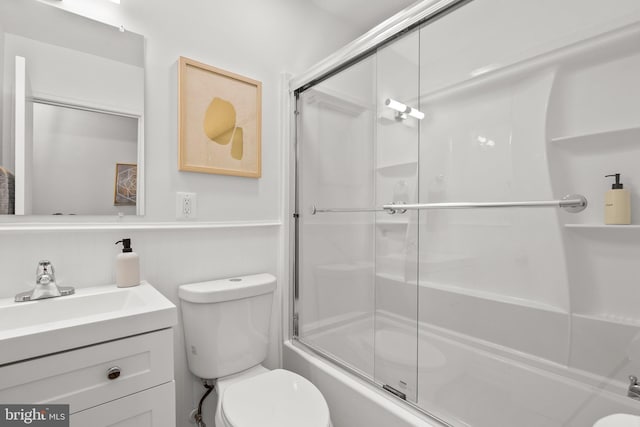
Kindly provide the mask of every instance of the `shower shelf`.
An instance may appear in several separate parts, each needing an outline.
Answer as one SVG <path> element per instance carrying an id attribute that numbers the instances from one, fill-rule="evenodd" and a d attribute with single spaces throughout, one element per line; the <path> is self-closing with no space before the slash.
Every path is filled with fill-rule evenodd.
<path id="1" fill-rule="evenodd" d="M 614 144 L 633 139 L 639 141 L 640 141 L 640 126 L 634 126 L 630 127 L 590 132 L 579 134 L 555 137 L 551 138 L 551 142 L 560 144 L 580 141 L 581 143 L 588 142 L 600 142 L 604 143 L 607 141 L 613 141 Z M 613 140 L 609 139 L 605 140 L 605 138 L 614 138 Z"/>
<path id="2" fill-rule="evenodd" d="M 414 174 L 417 169 L 418 161 L 408 161 L 404 162 L 391 163 L 380 165 L 376 168 L 378 172 L 384 175 L 393 175 L 397 174 L 404 175 L 409 175 Z"/>
<path id="3" fill-rule="evenodd" d="M 586 313 L 576 312 L 571 315 L 579 318 L 608 323 L 609 324 L 627 326 L 640 327 L 640 319 L 632 318 L 627 316 L 623 316 L 606 314 L 600 314 Z"/>
<path id="4" fill-rule="evenodd" d="M 594 224 L 587 224 L 569 223 L 564 225 L 565 228 L 578 229 L 607 229 L 614 230 L 612 229 L 624 230 L 628 230 L 633 229 L 640 230 L 640 225 L 635 224 L 627 225 L 616 225 Z"/>
<path id="5" fill-rule="evenodd" d="M 567 314 L 567 310 L 559 306 L 552 304 L 540 301 L 524 298 L 518 296 L 506 295 L 489 291 L 483 291 L 462 286 L 434 282 L 430 281 L 420 280 L 420 287 L 442 292 L 459 295 L 480 300 L 484 300 L 504 304 L 511 306 L 515 306 L 561 314 Z"/>
<path id="6" fill-rule="evenodd" d="M 408 225 L 409 221 L 409 217 L 397 217 L 393 218 L 392 216 L 392 218 L 381 220 L 380 219 L 376 220 L 376 225 L 383 226 L 404 226 Z"/>

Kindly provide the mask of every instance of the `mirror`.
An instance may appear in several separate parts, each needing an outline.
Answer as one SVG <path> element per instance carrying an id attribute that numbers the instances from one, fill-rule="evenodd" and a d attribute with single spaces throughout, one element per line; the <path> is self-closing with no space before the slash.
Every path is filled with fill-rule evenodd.
<path id="1" fill-rule="evenodd" d="M 140 215 L 144 213 L 143 184 L 144 38 L 137 34 L 83 17 L 35 0 L 0 1 L 0 87 L 2 91 L 1 113 L 0 188 L 0 214 L 31 215 Z"/>

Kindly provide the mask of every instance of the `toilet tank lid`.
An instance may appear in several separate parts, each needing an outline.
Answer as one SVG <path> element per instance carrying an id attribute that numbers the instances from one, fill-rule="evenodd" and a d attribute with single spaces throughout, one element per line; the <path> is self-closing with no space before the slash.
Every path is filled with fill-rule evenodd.
<path id="1" fill-rule="evenodd" d="M 179 299 L 194 303 L 215 303 L 251 297 L 273 292 L 276 287 L 276 279 L 273 275 L 266 273 L 244 276 L 187 284 L 179 286 Z"/>

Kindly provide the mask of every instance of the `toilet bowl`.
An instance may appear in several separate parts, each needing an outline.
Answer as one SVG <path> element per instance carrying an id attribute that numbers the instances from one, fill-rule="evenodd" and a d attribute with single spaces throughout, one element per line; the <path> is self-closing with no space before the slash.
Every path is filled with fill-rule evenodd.
<path id="1" fill-rule="evenodd" d="M 202 379 L 215 379 L 218 397 L 215 419 L 215 427 L 331 427 L 329 409 L 323 396 L 313 384 L 298 374 L 281 369 L 269 370 L 261 365 L 267 356 L 272 299 L 276 284 L 275 277 L 268 273 L 183 285 L 179 288 L 188 365 L 191 372 Z"/>
<path id="2" fill-rule="evenodd" d="M 330 427 L 329 412 L 326 402 L 317 388 L 306 379 L 292 372 L 281 369 L 277 369 L 270 371 L 260 365 L 230 380 L 222 380 L 218 382 L 220 397 L 218 401 L 216 415 L 216 427 L 252 427 L 256 426 L 267 427 Z"/>
<path id="3" fill-rule="evenodd" d="M 640 416 L 630 414 L 622 413 L 618 413 L 609 415 L 598 420 L 592 427 L 640 427 Z"/>

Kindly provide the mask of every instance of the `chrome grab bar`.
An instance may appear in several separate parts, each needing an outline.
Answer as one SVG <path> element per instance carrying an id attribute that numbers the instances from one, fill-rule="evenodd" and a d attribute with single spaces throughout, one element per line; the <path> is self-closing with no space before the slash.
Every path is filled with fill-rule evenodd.
<path id="1" fill-rule="evenodd" d="M 501 208 L 524 207 L 555 207 L 562 208 L 571 213 L 577 213 L 586 209 L 588 202 L 584 196 L 576 194 L 572 194 L 566 196 L 559 200 L 543 201 L 526 201 L 504 202 L 457 202 L 435 203 L 413 204 L 406 204 L 396 203 L 383 205 L 382 208 L 365 208 L 361 209 L 353 208 L 344 208 L 320 209 L 315 206 L 312 207 L 311 214 L 322 213 L 347 212 L 370 212 L 385 211 L 390 214 L 403 213 L 409 210 L 448 209 Z"/>

